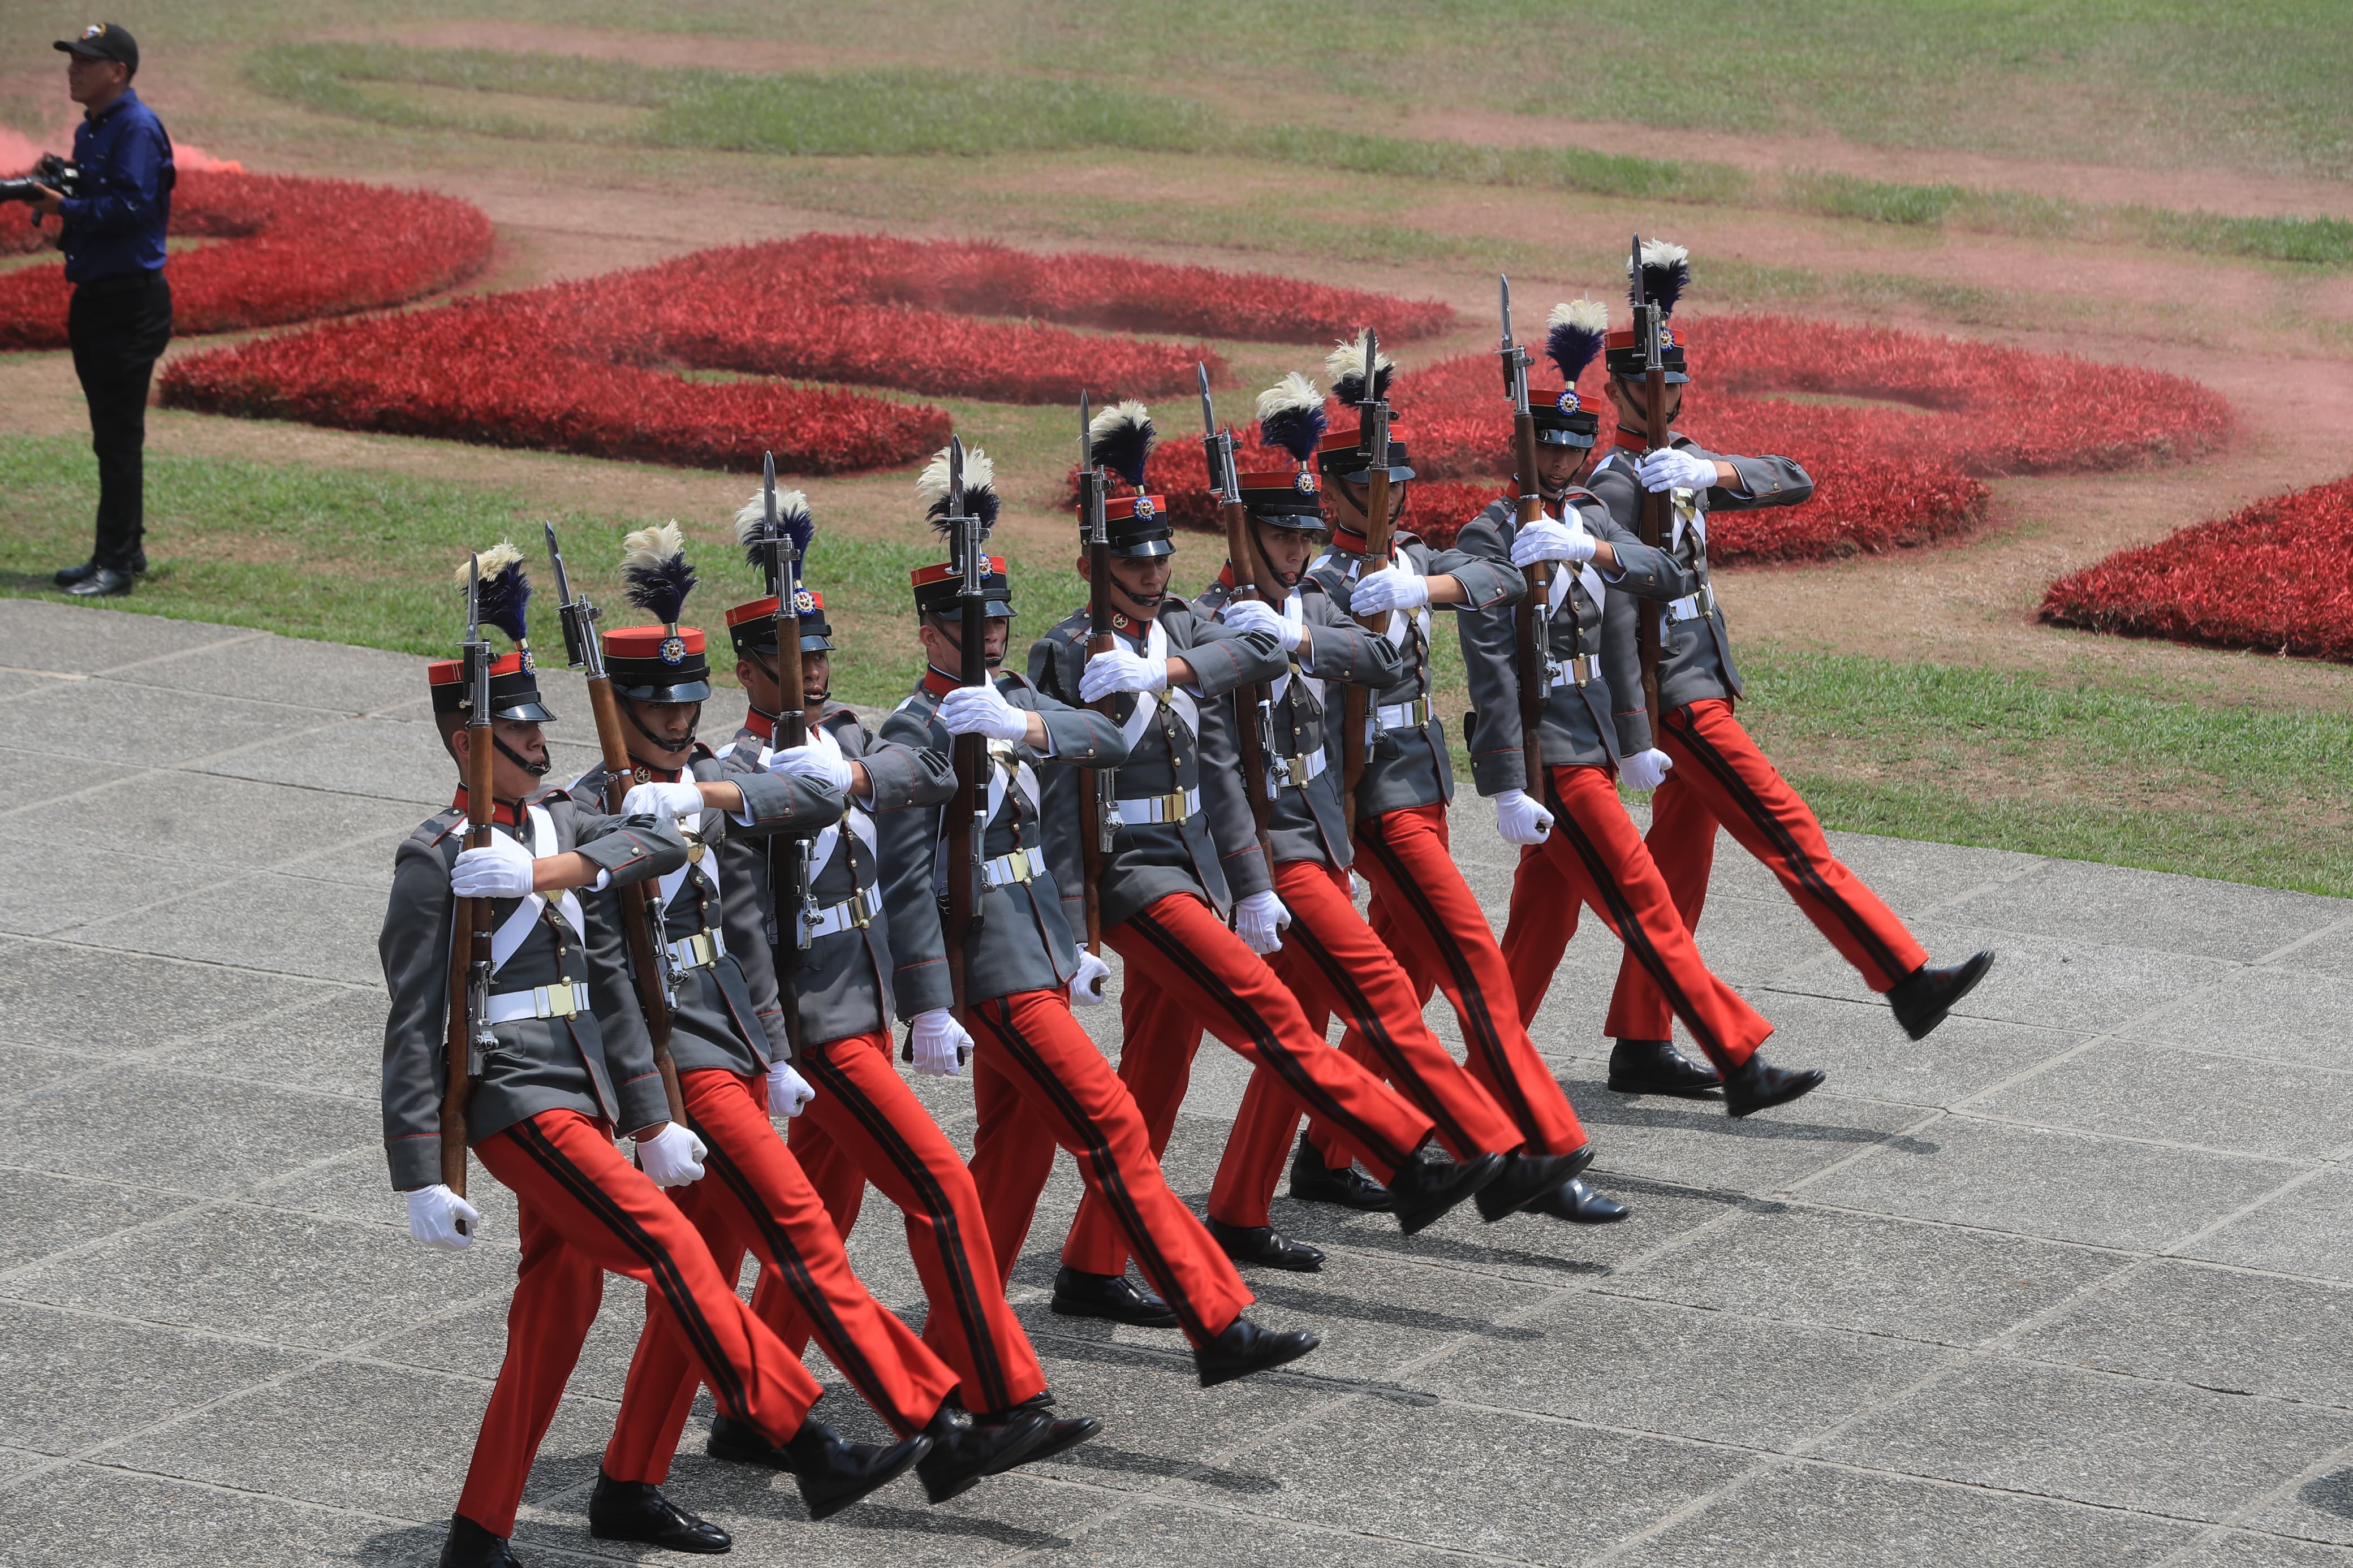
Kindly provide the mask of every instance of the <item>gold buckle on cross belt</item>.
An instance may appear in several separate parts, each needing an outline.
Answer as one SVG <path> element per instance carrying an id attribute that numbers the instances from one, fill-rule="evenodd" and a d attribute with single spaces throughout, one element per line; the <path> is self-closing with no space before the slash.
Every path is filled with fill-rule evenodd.
<path id="1" fill-rule="evenodd" d="M 1173 824 L 1187 821 L 1198 807 L 1199 791 L 1196 789 L 1147 796 L 1122 798 L 1117 805 L 1124 825 L 1131 826 L 1157 824 Z"/>
<path id="2" fill-rule="evenodd" d="M 1710 617 L 1715 607 L 1711 584 L 1704 584 L 1694 594 L 1668 602 L 1663 608 L 1668 623 L 1674 624 Z"/>
<path id="3" fill-rule="evenodd" d="M 1573 686 L 1581 689 L 1591 681 L 1596 674 L 1592 656 L 1580 654 L 1568 659 L 1551 661 L 1551 685 L 1555 687 Z"/>
<path id="4" fill-rule="evenodd" d="M 716 933 L 708 928 L 670 943 L 670 948 L 674 962 L 682 968 L 695 969 L 707 968 L 713 964 L 723 951 Z"/>
<path id="5" fill-rule="evenodd" d="M 984 885 L 991 889 L 1029 883 L 1042 873 L 1042 852 L 1034 849 L 1018 851 L 993 858 L 986 863 L 983 869 Z"/>

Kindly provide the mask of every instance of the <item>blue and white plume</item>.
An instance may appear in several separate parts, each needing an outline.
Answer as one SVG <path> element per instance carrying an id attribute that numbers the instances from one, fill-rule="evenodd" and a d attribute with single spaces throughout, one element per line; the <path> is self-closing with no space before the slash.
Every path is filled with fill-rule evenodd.
<path id="1" fill-rule="evenodd" d="M 681 617 L 683 604 L 696 584 L 695 572 L 684 557 L 685 539 L 675 521 L 652 528 L 632 531 L 625 537 L 622 573 L 625 594 L 631 603 L 662 624 L 674 626 Z"/>

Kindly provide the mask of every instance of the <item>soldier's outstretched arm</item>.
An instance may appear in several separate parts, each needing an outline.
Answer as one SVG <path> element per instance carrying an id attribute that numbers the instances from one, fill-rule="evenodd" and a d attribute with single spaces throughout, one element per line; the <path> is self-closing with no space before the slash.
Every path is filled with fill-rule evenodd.
<path id="1" fill-rule="evenodd" d="M 454 900 L 450 890 L 448 864 L 441 848 L 414 837 L 400 845 L 378 950 L 390 998 L 382 1058 L 381 1100 L 385 1143 L 393 1187 L 407 1191 L 439 1183 L 439 1109 L 446 1082 L 442 1060 L 447 1016 Z"/>
<path id="2" fill-rule="evenodd" d="M 1633 531 L 1620 525 L 1605 507 L 1589 504 L 1581 510 L 1585 525 L 1596 539 L 1609 542 L 1616 559 L 1614 570 L 1600 573 L 1612 593 L 1623 592 L 1641 597 L 1662 600 L 1679 598 L 1696 591 L 1699 580 L 1666 552 L 1641 543 Z"/>
<path id="3" fill-rule="evenodd" d="M 1368 630 L 1341 611 L 1328 593 L 1310 592 L 1302 595 L 1303 617 L 1308 632 L 1301 651 L 1302 668 L 1319 680 L 1365 686 L 1383 691 L 1403 679 L 1404 658 L 1401 648 L 1384 636 Z"/>
<path id="4" fill-rule="evenodd" d="M 1810 499 L 1815 486 L 1808 472 L 1794 459 L 1778 456 L 1749 457 L 1717 454 L 1684 441 L 1676 448 L 1719 465 L 1719 482 L 1707 491 L 1708 508 L 1713 510 L 1736 510 L 1799 504 Z M 1733 483 L 1721 483 L 1728 468 Z"/>
<path id="5" fill-rule="evenodd" d="M 934 805 L 887 812 L 875 819 L 879 876 L 894 968 L 891 980 L 897 1012 L 903 1022 L 921 1013 L 953 1005 L 953 992 L 934 871 L 941 843 L 941 810 Z M 885 718 L 879 734 L 883 742 L 929 753 L 947 765 L 952 789 L 954 773 L 945 731 L 935 724 L 930 714 L 903 708 Z"/>

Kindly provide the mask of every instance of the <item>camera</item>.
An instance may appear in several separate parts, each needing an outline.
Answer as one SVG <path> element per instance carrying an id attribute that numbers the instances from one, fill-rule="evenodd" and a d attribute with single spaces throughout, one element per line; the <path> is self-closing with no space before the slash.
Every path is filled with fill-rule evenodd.
<path id="1" fill-rule="evenodd" d="M 41 154 L 30 174 L 0 179 L 0 204 L 15 201 L 32 203 L 38 200 L 46 189 L 56 190 L 69 199 L 79 196 L 82 174 L 80 167 L 52 153 Z M 40 216 L 37 212 L 32 220 L 37 226 Z"/>

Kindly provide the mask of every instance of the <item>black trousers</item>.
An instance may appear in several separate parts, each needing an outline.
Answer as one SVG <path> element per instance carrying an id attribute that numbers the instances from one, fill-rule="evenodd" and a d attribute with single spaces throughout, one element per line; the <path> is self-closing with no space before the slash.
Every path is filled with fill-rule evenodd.
<path id="1" fill-rule="evenodd" d="M 88 405 L 100 482 L 93 559 L 100 566 L 125 573 L 143 568 L 143 462 L 144 415 L 153 366 L 172 336 L 173 310 L 170 289 L 161 270 L 89 281 L 75 287 L 69 311 L 69 339 L 75 366 Z"/>

